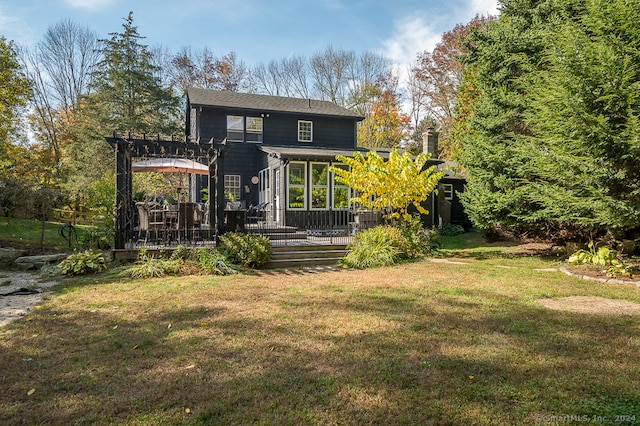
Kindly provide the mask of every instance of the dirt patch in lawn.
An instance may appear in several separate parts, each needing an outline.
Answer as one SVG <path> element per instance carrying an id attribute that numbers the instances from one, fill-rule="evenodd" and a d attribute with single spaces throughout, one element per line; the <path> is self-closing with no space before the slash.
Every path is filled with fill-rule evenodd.
<path id="1" fill-rule="evenodd" d="M 27 315 L 37 306 L 42 302 L 44 294 L 53 286 L 58 283 L 54 281 L 46 281 L 41 280 L 39 275 L 27 272 L 9 271 L 0 270 L 0 327 L 4 326 L 17 319 Z M 20 291 L 22 289 L 33 290 L 33 294 L 27 294 L 30 292 Z"/>
<path id="2" fill-rule="evenodd" d="M 590 314 L 621 315 L 640 315 L 640 304 L 624 300 L 619 300 L 593 296 L 571 296 L 567 297 L 554 299 L 537 299 L 538 303 L 550 309 L 556 310 Z"/>

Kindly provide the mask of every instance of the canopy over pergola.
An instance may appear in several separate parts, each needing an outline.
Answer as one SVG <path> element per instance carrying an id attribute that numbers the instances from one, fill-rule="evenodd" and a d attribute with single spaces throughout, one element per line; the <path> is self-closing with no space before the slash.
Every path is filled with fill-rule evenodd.
<path id="1" fill-rule="evenodd" d="M 134 163 L 133 163 L 131 168 L 133 172 L 149 172 L 172 173 L 185 173 L 207 175 L 209 174 L 209 167 L 193 160 L 180 158 L 155 158 L 155 159 Z"/>

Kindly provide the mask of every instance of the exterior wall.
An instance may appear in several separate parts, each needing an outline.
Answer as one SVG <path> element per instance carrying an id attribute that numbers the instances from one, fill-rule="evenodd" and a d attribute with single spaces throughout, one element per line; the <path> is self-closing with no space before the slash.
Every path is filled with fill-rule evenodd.
<path id="1" fill-rule="evenodd" d="M 316 115 L 294 114 L 268 112 L 260 113 L 253 110 L 208 107 L 196 108 L 189 106 L 187 110 L 187 130 L 190 138 L 206 142 L 212 139 L 217 142 L 223 141 L 227 135 L 227 116 L 263 117 L 263 141 L 259 143 L 253 142 L 227 142 L 228 149 L 224 157 L 224 175 L 240 175 L 241 195 L 240 199 L 246 206 L 259 204 L 259 185 L 251 183 L 251 178 L 258 175 L 259 171 L 269 167 L 271 172 L 272 209 L 277 209 L 273 204 L 277 190 L 274 186 L 274 170 L 280 169 L 281 184 L 280 195 L 281 211 L 286 210 L 286 167 L 283 167 L 280 160 L 269 158 L 257 148 L 261 145 L 287 147 L 285 146 L 325 149 L 342 149 L 351 150 L 356 148 L 357 121 L 353 118 L 335 117 Z M 298 142 L 298 120 L 307 120 L 313 123 L 312 142 Z"/>
<path id="2" fill-rule="evenodd" d="M 451 179 L 443 178 L 440 183 L 443 184 L 451 184 L 453 187 L 453 196 L 452 200 L 448 200 L 451 205 L 450 212 L 450 223 L 463 226 L 466 229 L 471 228 L 471 223 L 465 212 L 458 194 L 464 192 L 465 188 L 465 179 Z M 440 190 L 441 194 L 442 190 Z"/>
<path id="3" fill-rule="evenodd" d="M 275 113 L 263 113 L 263 145 L 310 147 L 337 149 L 356 149 L 356 120 L 349 118 L 343 118 L 307 115 Z M 226 138 L 227 124 L 226 119 L 227 115 L 252 116 L 261 116 L 261 114 L 253 111 L 225 109 L 203 108 L 199 118 L 200 124 L 200 140 L 208 142 L 211 138 L 219 142 Z M 307 120 L 313 122 L 313 142 L 298 142 L 298 120 Z M 196 119 L 198 112 L 195 108 L 190 108 L 190 136 L 195 137 L 198 133 Z"/>

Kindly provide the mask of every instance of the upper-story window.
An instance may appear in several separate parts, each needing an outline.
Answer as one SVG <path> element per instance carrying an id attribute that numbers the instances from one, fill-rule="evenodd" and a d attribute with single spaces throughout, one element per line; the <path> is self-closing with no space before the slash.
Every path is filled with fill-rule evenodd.
<path id="1" fill-rule="evenodd" d="M 247 142 L 256 142 L 261 143 L 263 140 L 263 119 L 260 117 L 246 117 L 246 133 L 245 138 Z"/>
<path id="2" fill-rule="evenodd" d="M 255 117 L 233 116 L 229 115 L 227 118 L 227 140 L 237 142 L 252 142 L 261 143 L 263 140 L 263 119 L 260 117 Z"/>
<path id="3" fill-rule="evenodd" d="M 312 142 L 313 138 L 313 123 L 310 121 L 298 120 L 298 142 Z"/>

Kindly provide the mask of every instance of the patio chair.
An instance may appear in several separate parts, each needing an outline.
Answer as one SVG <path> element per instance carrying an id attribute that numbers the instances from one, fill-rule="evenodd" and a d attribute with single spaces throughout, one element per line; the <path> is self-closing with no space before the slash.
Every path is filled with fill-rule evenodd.
<path id="1" fill-rule="evenodd" d="M 149 236 L 153 232 L 157 241 L 158 235 L 158 231 L 164 227 L 164 221 L 161 210 L 153 207 L 158 207 L 157 205 L 145 203 L 135 203 L 138 210 L 139 223 L 138 230 L 138 241 L 144 241 L 146 244 L 149 240 Z"/>

